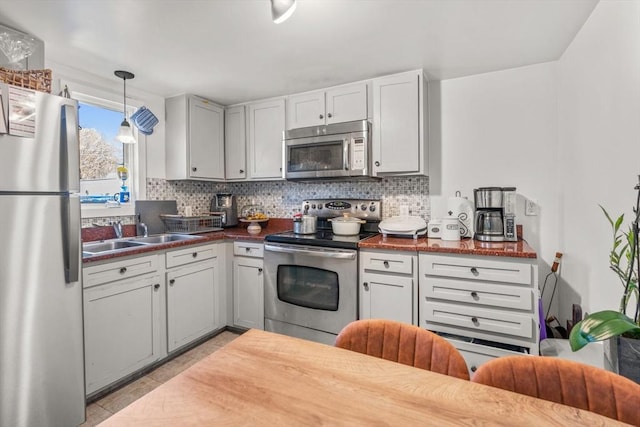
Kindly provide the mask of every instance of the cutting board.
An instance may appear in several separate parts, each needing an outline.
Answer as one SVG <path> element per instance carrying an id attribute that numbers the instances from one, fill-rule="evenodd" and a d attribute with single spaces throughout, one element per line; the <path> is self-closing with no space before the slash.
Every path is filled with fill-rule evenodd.
<path id="1" fill-rule="evenodd" d="M 145 200 L 137 200 L 135 203 L 135 213 L 138 223 L 144 223 L 148 226 L 148 235 L 157 234 L 161 234 L 165 232 L 165 226 L 159 215 L 162 214 L 177 214 L 177 202 L 174 200 L 163 200 L 159 201 Z"/>

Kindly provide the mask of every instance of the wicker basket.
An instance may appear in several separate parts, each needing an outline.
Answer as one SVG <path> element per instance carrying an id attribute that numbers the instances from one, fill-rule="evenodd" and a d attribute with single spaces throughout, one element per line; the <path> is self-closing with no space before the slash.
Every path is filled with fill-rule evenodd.
<path id="1" fill-rule="evenodd" d="M 51 88 L 52 72 L 50 69 L 38 70 L 14 70 L 0 67 L 0 81 L 6 83 L 17 86 L 44 92 L 51 93 Z"/>

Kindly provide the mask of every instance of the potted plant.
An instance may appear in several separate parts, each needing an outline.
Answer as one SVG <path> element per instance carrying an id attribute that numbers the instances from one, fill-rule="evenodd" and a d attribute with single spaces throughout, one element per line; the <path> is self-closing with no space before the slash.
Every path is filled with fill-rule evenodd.
<path id="1" fill-rule="evenodd" d="M 616 274 L 621 283 L 623 290 L 618 311 L 610 310 L 599 311 L 588 315 L 574 326 L 569 337 L 571 347 L 574 352 L 591 342 L 611 339 L 612 355 L 612 362 L 620 374 L 640 383 L 640 295 L 639 291 L 640 253 L 639 229 L 640 219 L 640 184 L 634 187 L 638 193 L 636 205 L 633 210 L 635 217 L 627 232 L 623 230 L 624 213 L 614 220 L 602 206 L 600 206 L 611 226 L 613 234 L 613 240 L 609 258 L 610 267 Z"/>

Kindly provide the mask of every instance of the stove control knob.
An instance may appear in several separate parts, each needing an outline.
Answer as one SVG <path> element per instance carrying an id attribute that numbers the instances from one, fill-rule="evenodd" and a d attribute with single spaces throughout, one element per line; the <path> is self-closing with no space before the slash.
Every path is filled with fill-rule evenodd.
<path id="1" fill-rule="evenodd" d="M 316 204 L 312 204 L 311 207 L 312 209 L 316 209 Z"/>
<path id="2" fill-rule="evenodd" d="M 367 210 L 367 206 L 364 204 L 361 205 L 361 210 L 365 211 Z"/>
<path id="3" fill-rule="evenodd" d="M 320 208 L 320 210 L 323 209 L 323 205 L 322 204 L 318 204 L 317 206 L 319 210 Z"/>
<path id="4" fill-rule="evenodd" d="M 369 211 L 374 212 L 375 212 L 376 208 L 377 207 L 373 204 L 369 207 Z"/>
<path id="5" fill-rule="evenodd" d="M 304 207 L 304 211 L 307 212 L 309 209 L 309 205 L 305 205 Z"/>

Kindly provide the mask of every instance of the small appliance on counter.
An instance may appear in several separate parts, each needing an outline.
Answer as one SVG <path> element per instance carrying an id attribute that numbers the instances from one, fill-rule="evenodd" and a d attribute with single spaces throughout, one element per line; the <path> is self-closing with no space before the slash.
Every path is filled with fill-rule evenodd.
<path id="1" fill-rule="evenodd" d="M 465 197 L 462 197 L 460 191 L 456 191 L 454 197 L 438 196 L 430 196 L 431 214 L 431 219 L 428 225 L 428 238 L 442 238 L 443 224 L 444 219 L 448 216 L 458 217 L 458 231 L 461 238 L 472 238 L 474 233 L 474 210 L 473 203 Z M 444 240 L 450 240 L 454 237 L 449 233 Z M 449 229 L 456 226 L 450 223 Z"/>
<path id="2" fill-rule="evenodd" d="M 474 190 L 474 196 L 476 209 L 475 216 L 475 239 L 481 241 L 497 242 L 506 241 L 517 241 L 517 236 L 515 220 L 516 202 L 516 187 L 482 187 Z"/>
<path id="3" fill-rule="evenodd" d="M 237 205 L 235 195 L 228 193 L 217 193 L 211 203 L 211 214 L 218 214 L 222 216 L 222 227 L 226 228 L 233 227 L 238 225 L 238 218 Z"/>
<path id="4" fill-rule="evenodd" d="M 441 220 L 441 232 L 440 239 L 447 241 L 459 241 L 461 237 L 460 232 L 460 222 L 458 217 L 454 215 L 452 211 L 449 211 L 449 216 L 445 217 Z"/>
<path id="5" fill-rule="evenodd" d="M 411 237 L 415 239 L 419 236 L 424 235 L 427 231 L 427 224 L 424 219 L 416 216 L 396 216 L 383 220 L 379 225 L 379 230 L 385 238 L 389 235 L 397 237 Z"/>

